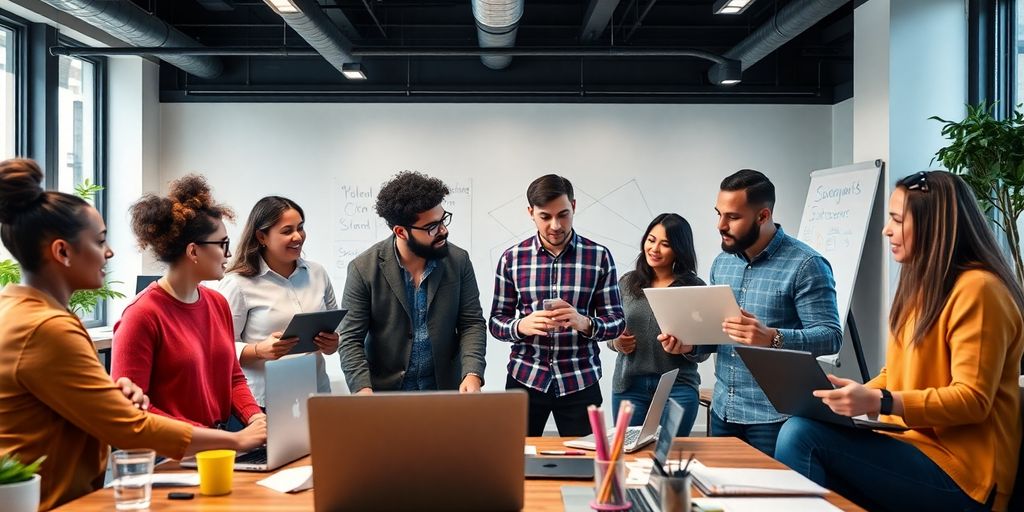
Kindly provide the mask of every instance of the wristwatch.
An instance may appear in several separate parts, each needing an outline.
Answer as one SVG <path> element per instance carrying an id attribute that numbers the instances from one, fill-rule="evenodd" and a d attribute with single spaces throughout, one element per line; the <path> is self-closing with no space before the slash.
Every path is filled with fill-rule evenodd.
<path id="1" fill-rule="evenodd" d="M 880 388 L 881 395 L 879 413 L 882 415 L 891 415 L 893 407 L 893 397 L 892 393 L 888 390 L 884 388 Z"/>
<path id="2" fill-rule="evenodd" d="M 777 329 L 776 333 L 771 342 L 770 347 L 774 349 L 778 349 L 782 347 L 784 338 L 782 331 Z"/>

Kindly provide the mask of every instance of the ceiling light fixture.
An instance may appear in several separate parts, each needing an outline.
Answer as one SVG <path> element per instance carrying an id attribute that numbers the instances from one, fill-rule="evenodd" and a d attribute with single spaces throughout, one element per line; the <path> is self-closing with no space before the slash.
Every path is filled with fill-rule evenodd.
<path id="1" fill-rule="evenodd" d="M 710 68 L 708 75 L 710 81 L 716 85 L 725 86 L 733 86 L 742 82 L 742 65 L 740 61 L 733 59 L 726 59 L 721 62 L 717 63 Z"/>
<path id="2" fill-rule="evenodd" d="M 716 14 L 739 14 L 743 12 L 752 4 L 754 0 L 716 0 L 713 6 L 713 12 Z"/>
<path id="3" fill-rule="evenodd" d="M 287 14 L 299 12 L 299 9 L 289 0 L 264 0 L 273 10 L 279 14 Z"/>
<path id="4" fill-rule="evenodd" d="M 364 80 L 368 78 L 363 68 L 360 63 L 344 63 L 342 66 L 342 73 L 347 79 L 354 80 Z"/>

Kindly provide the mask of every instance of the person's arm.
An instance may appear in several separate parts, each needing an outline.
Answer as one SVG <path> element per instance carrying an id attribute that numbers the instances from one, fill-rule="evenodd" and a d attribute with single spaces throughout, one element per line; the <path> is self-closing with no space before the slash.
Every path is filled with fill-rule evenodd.
<path id="1" fill-rule="evenodd" d="M 883 366 L 880 371 L 878 375 L 864 384 L 866 387 L 874 389 L 881 389 L 886 387 L 887 381 L 887 372 L 886 367 Z"/>
<path id="2" fill-rule="evenodd" d="M 69 317 L 55 317 L 44 322 L 35 331 L 16 361 L 15 376 L 21 386 L 59 415 L 93 437 L 121 448 L 150 448 L 165 456 L 176 458 L 182 457 L 191 441 L 193 427 L 186 423 L 149 414 L 136 408 L 104 370 L 98 359 L 87 334 L 75 320 Z"/>
<path id="3" fill-rule="evenodd" d="M 799 329 L 775 329 L 783 335 L 783 348 L 810 352 L 815 356 L 828 355 L 838 353 L 842 345 L 842 330 L 838 312 L 834 278 L 828 262 L 819 255 L 806 260 L 798 271 L 796 276 L 794 303 L 803 328 Z"/>
<path id="4" fill-rule="evenodd" d="M 517 308 L 519 300 L 518 289 L 513 277 L 511 267 L 512 251 L 506 251 L 502 256 L 497 264 L 491 313 L 489 321 L 489 330 L 492 336 L 500 341 L 511 342 L 519 341 L 524 338 L 517 330 L 518 324 L 521 319 L 517 318 Z"/>
<path id="5" fill-rule="evenodd" d="M 249 364 L 261 359 L 258 354 L 255 342 L 251 344 L 241 340 L 248 319 L 249 309 L 244 293 L 238 282 L 238 278 L 224 278 L 218 284 L 218 290 L 228 302 L 231 312 L 234 336 L 235 350 L 237 358 L 241 364 Z"/>
<path id="6" fill-rule="evenodd" d="M 370 292 L 369 287 L 353 261 L 349 264 L 342 301 L 342 307 L 348 310 L 340 326 L 339 351 L 342 369 L 351 392 L 356 393 L 366 389 L 372 389 L 369 367 L 365 351 L 365 342 L 370 320 Z"/>
<path id="7" fill-rule="evenodd" d="M 588 332 L 580 332 L 584 337 L 597 341 L 602 341 L 614 339 L 621 335 L 625 329 L 625 320 L 614 262 L 609 251 L 602 251 L 601 271 L 596 282 L 595 290 L 589 310 L 594 316 L 590 317 L 591 327 Z"/>
<path id="8" fill-rule="evenodd" d="M 235 357 L 232 361 L 232 387 L 231 392 L 232 410 L 244 423 L 248 424 L 252 416 L 256 414 L 261 414 L 262 412 L 249 387 L 245 376 L 242 371 L 238 360 Z"/>
<path id="9" fill-rule="evenodd" d="M 486 334 L 487 329 L 479 299 L 479 291 L 471 261 L 466 253 L 460 279 L 460 302 L 458 312 L 458 331 L 461 354 L 461 361 L 462 381 L 473 374 L 479 379 L 482 386 L 485 368 Z"/>

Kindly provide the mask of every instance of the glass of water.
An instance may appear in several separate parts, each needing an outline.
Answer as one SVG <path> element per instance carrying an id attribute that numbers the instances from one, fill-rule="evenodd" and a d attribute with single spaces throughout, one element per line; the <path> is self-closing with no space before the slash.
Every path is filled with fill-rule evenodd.
<path id="1" fill-rule="evenodd" d="M 153 450 L 145 449 L 137 449 L 133 450 L 119 450 L 112 453 L 113 468 L 113 485 L 115 500 L 115 506 L 117 510 L 135 510 L 146 509 L 150 507 L 155 454 Z"/>

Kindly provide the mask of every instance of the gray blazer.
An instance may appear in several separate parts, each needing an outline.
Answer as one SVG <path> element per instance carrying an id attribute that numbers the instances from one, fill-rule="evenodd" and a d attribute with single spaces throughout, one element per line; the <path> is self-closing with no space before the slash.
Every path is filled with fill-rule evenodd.
<path id="1" fill-rule="evenodd" d="M 410 306 L 408 302 L 402 272 L 398 262 L 392 236 L 376 244 L 355 258 L 349 265 L 341 306 L 349 310 L 339 329 L 341 365 L 351 393 L 366 387 L 376 390 L 394 390 L 400 387 L 409 362 L 413 338 Z M 486 325 L 479 300 L 479 291 L 468 252 L 449 243 L 449 255 L 437 261 L 437 265 L 426 280 L 428 313 L 427 319 L 438 389 L 456 391 L 466 374 L 474 373 L 483 378 L 485 365 Z"/>

